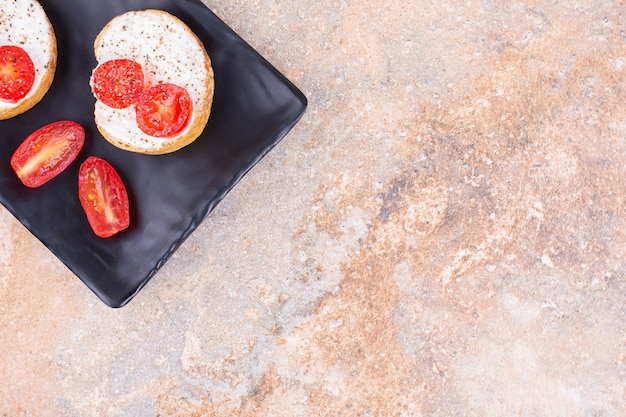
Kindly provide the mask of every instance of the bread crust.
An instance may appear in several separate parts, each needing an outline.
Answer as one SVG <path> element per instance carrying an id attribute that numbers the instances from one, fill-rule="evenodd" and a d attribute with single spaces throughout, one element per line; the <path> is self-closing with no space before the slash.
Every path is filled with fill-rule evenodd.
<path id="1" fill-rule="evenodd" d="M 96 126 L 103 137 L 113 145 L 121 149 L 138 153 L 157 155 L 174 152 L 194 142 L 204 130 L 210 116 L 214 93 L 214 75 L 210 58 L 198 36 L 182 21 L 178 18 L 165 11 L 153 9 L 148 9 L 139 12 L 146 13 L 153 13 L 163 15 L 181 27 L 199 46 L 204 56 L 203 61 L 207 76 L 204 81 L 206 94 L 202 98 L 199 106 L 194 103 L 192 114 L 193 118 L 191 124 L 183 133 L 170 138 L 161 138 L 144 135 L 143 140 L 154 145 L 149 148 L 140 148 L 132 145 L 125 141 L 123 137 L 119 137 L 107 130 L 101 120 L 98 111 L 94 111 L 94 118 Z M 94 52 L 97 58 L 99 55 L 99 46 L 103 37 L 113 24 L 115 18 L 104 26 L 94 41 Z"/>
<path id="2" fill-rule="evenodd" d="M 49 90 L 55 76 L 57 61 L 57 44 L 54 30 L 46 15 L 46 19 L 48 27 L 48 35 L 50 38 L 51 49 L 49 59 L 45 66 L 42 78 L 39 84 L 35 88 L 32 94 L 18 102 L 17 106 L 0 109 L 0 120 L 5 120 L 16 116 L 29 110 L 41 101 L 45 95 Z M 41 7 L 37 1 L 38 0 L 30 0 L 34 3 Z"/>

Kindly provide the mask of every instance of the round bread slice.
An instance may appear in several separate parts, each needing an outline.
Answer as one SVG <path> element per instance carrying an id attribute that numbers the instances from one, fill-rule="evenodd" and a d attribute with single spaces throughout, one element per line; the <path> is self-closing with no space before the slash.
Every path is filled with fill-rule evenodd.
<path id="1" fill-rule="evenodd" d="M 171 83 L 187 89 L 192 101 L 192 113 L 186 127 L 174 136 L 164 138 L 151 136 L 140 130 L 137 124 L 134 105 L 123 109 L 112 108 L 96 99 L 94 114 L 96 126 L 105 139 L 115 146 L 128 151 L 147 154 L 163 154 L 173 152 L 193 142 L 203 131 L 209 118 L 213 99 L 214 85 L 213 71 L 210 59 L 202 43 L 187 25 L 178 18 L 164 11 L 149 9 L 128 12 L 113 18 L 100 32 L 94 42 L 94 51 L 98 65 L 113 59 L 130 59 L 140 64 L 143 68 L 145 89 L 160 83 Z M 91 82 L 93 90 L 93 75 Z"/>
<path id="2" fill-rule="evenodd" d="M 21 0 L 17 1 L 3 1 L 0 10 L 0 45 L 13 45 L 18 46 L 25 50 L 33 62 L 35 69 L 35 79 L 32 87 L 25 97 L 17 101 L 8 101 L 0 100 L 0 120 L 11 118 L 27 111 L 40 102 L 51 86 L 56 69 L 57 57 L 57 44 L 53 28 L 42 6 L 35 0 Z"/>

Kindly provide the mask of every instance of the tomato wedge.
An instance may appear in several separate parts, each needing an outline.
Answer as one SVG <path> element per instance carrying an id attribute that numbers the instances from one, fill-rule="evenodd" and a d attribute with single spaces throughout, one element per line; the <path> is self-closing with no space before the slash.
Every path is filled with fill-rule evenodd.
<path id="1" fill-rule="evenodd" d="M 138 127 L 145 133 L 151 136 L 158 137 L 169 137 L 175 135 L 184 129 L 188 122 L 192 111 L 192 102 L 187 90 L 174 84 L 165 83 L 155 85 L 149 88 L 140 96 L 136 106 L 136 116 Z"/>
<path id="2" fill-rule="evenodd" d="M 23 184 L 29 187 L 34 188 L 41 186 L 55 177 L 69 166 L 76 158 L 83 146 L 85 138 L 85 131 L 79 123 L 73 121 L 65 120 L 51 123 L 40 128 L 29 135 L 20 145 L 13 154 L 10 162 L 14 171 Z"/>
<path id="3" fill-rule="evenodd" d="M 113 108 L 120 109 L 128 107 L 136 102 L 143 89 L 144 83 L 143 71 L 141 65 L 133 60 L 125 59 L 116 59 L 107 61 L 95 68 L 92 78 L 92 86 L 95 97 L 108 106 Z"/>
<path id="4" fill-rule="evenodd" d="M 79 199 L 92 229 L 96 235 L 102 238 L 108 238 L 129 227 L 130 221 L 128 194 L 122 180 L 117 172 L 107 161 L 91 155 L 81 165 L 79 172 L 78 185 Z"/>
<path id="5" fill-rule="evenodd" d="M 35 67 L 30 57 L 26 51 L 20 47 L 11 45 L 0 46 L 0 99 L 7 101 L 17 101 L 25 97 L 32 87 L 35 79 Z"/>

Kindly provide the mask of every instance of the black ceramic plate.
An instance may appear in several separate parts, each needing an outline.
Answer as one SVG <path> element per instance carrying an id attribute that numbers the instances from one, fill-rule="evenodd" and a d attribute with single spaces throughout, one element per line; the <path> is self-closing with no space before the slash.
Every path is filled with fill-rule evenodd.
<path id="1" fill-rule="evenodd" d="M 305 111 L 306 99 L 299 90 L 198 0 L 40 0 L 54 27 L 58 43 L 58 68 L 51 89 L 41 102 L 27 113 L 12 119 L 0 122 L 0 202 L 86 284 L 103 302 L 112 307 L 121 307 L 134 296 L 236 183 L 291 129 Z M 96 63 L 93 54 L 93 41 L 101 28 L 113 17 L 127 11 L 148 8 L 162 9 L 179 17 L 199 36 L 211 58 L 215 76 L 215 93 L 211 116 L 204 132 L 194 143 L 172 154 L 157 156 L 143 155 L 116 149 L 99 135 L 92 118 L 94 102 L 88 83 L 89 77 Z M 86 128 L 86 143 L 77 160 L 59 176 L 37 189 L 28 189 L 17 179 L 10 166 L 11 155 L 25 137 L 42 125 L 61 119 L 71 119 L 80 123 Z M 91 155 L 102 157 L 115 166 L 127 187 L 131 204 L 131 227 L 110 239 L 97 238 L 92 232 L 77 197 L 77 173 L 80 163 Z"/>

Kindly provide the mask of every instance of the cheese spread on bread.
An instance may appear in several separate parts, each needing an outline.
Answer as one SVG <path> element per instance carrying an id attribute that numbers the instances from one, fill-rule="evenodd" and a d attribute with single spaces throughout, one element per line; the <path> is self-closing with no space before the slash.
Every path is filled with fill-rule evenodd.
<path id="1" fill-rule="evenodd" d="M 123 109 L 112 108 L 97 100 L 94 113 L 97 126 L 105 138 L 115 145 L 124 149 L 142 153 L 158 154 L 172 152 L 192 142 L 203 130 L 207 122 L 213 97 L 213 72 L 208 55 L 199 39 L 182 21 L 170 14 L 159 10 L 142 10 L 128 12 L 114 18 L 102 29 L 94 44 L 94 52 L 99 65 L 113 59 L 130 59 L 140 64 L 143 68 L 145 89 L 157 84 L 166 83 L 175 84 L 186 89 L 192 100 L 192 113 L 186 127 L 175 136 L 163 138 L 152 137 L 140 130 L 137 124 L 134 105 Z"/>
<path id="2" fill-rule="evenodd" d="M 0 9 L 0 45 L 13 45 L 18 46 L 27 52 L 35 67 L 35 82 L 26 96 L 16 102 L 0 100 L 0 119 L 5 119 L 24 112 L 38 103 L 48 90 L 52 82 L 56 65 L 57 50 L 56 41 L 53 29 L 44 10 L 36 0 L 10 0 L 2 2 Z"/>

